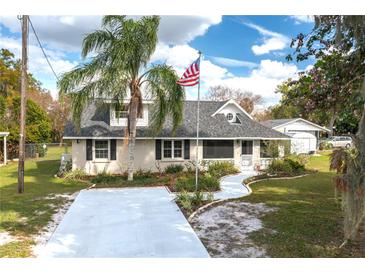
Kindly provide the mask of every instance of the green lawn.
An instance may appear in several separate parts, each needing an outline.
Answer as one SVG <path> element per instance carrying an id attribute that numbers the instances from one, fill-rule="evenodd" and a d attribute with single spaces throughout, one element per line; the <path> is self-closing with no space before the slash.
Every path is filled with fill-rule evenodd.
<path id="1" fill-rule="evenodd" d="M 307 167 L 313 169 L 320 171 L 302 178 L 287 180 L 267 180 L 252 184 L 251 186 L 253 193 L 249 196 L 242 199 L 243 201 L 257 203 L 262 202 L 269 206 L 277 209 L 275 212 L 267 214 L 262 218 L 264 229 L 258 231 L 251 234 L 251 239 L 257 244 L 264 247 L 267 251 L 268 255 L 272 257 L 337 257 L 360 256 L 355 249 L 350 246 L 340 249 L 338 248 L 343 241 L 342 224 L 342 214 L 340 202 L 335 197 L 334 185 L 332 179 L 335 174 L 329 171 L 329 162 L 328 155 L 316 156 L 311 157 Z"/>
<path id="2" fill-rule="evenodd" d="M 17 238 L 17 241 L 0 246 L 0 257 L 26 257 L 31 256 L 31 247 L 34 243 L 32 237 L 41 231 L 50 220 L 52 216 L 60 205 L 65 202 L 65 198 L 59 197 L 52 197 L 52 194 L 57 194 L 72 193 L 86 187 L 85 183 L 67 182 L 58 178 L 54 178 L 59 166 L 60 156 L 64 149 L 58 147 L 51 147 L 48 151 L 47 156 L 43 158 L 27 160 L 25 166 L 25 192 L 22 194 L 17 194 L 17 163 L 11 163 L 4 167 L 0 167 L 0 204 L 1 208 L 0 215 L 0 232 L 6 231 Z"/>

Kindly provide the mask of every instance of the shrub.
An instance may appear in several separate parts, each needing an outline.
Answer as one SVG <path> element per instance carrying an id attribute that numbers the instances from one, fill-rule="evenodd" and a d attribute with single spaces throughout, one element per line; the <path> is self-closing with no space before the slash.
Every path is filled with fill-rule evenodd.
<path id="1" fill-rule="evenodd" d="M 172 164 L 168 166 L 165 169 L 165 173 L 169 174 L 173 174 L 182 172 L 184 168 L 182 165 L 176 164 Z"/>
<path id="2" fill-rule="evenodd" d="M 329 150 L 333 148 L 333 145 L 331 144 L 327 141 L 323 141 L 319 143 L 319 149 L 322 150 Z"/>
<path id="3" fill-rule="evenodd" d="M 175 191 L 180 192 L 184 191 L 191 192 L 195 191 L 195 177 L 191 175 L 187 175 L 189 176 L 182 176 L 178 178 L 176 182 L 174 187 Z"/>
<path id="4" fill-rule="evenodd" d="M 289 155 L 284 158 L 286 159 L 290 159 L 294 161 L 298 162 L 302 165 L 305 166 L 309 161 L 309 156 L 304 154 L 291 154 L 293 155 Z"/>
<path id="5" fill-rule="evenodd" d="M 72 171 L 70 171 L 65 173 L 64 178 L 67 180 L 77 180 L 85 178 L 87 175 L 85 171 L 81 169 L 76 169 Z"/>
<path id="6" fill-rule="evenodd" d="M 286 158 L 282 160 L 280 159 L 274 159 L 269 165 L 267 169 L 268 173 L 300 173 L 304 171 L 305 171 L 305 169 L 304 165 L 303 165 L 297 161 L 287 158 Z"/>
<path id="7" fill-rule="evenodd" d="M 201 191 L 216 191 L 220 189 L 219 179 L 207 173 L 204 173 L 199 176 L 198 186 L 198 190 Z M 191 175 L 186 175 L 188 176 L 183 176 L 177 179 L 177 181 L 174 188 L 176 192 L 186 191 L 191 192 L 195 191 L 195 176 Z"/>
<path id="8" fill-rule="evenodd" d="M 220 185 L 219 180 L 218 178 L 208 173 L 205 173 L 205 174 L 199 177 L 199 190 L 208 191 L 216 191 L 220 189 Z"/>
<path id="9" fill-rule="evenodd" d="M 191 213 L 192 212 L 194 208 L 201 206 L 204 202 L 204 197 L 203 193 L 199 192 L 199 191 L 192 194 L 188 193 L 185 191 L 183 191 L 183 192 L 177 195 L 177 200 L 175 201 L 181 205 L 183 209 L 189 213 Z"/>
<path id="10" fill-rule="evenodd" d="M 185 191 L 183 192 L 178 194 L 177 197 L 176 201 L 183 207 L 183 209 L 190 213 L 191 212 L 193 211 L 193 206 L 191 196 Z"/>
<path id="11" fill-rule="evenodd" d="M 154 177 L 154 176 L 151 170 L 145 170 L 139 169 L 134 173 L 134 177 L 140 179 L 145 179 Z"/>
<path id="12" fill-rule="evenodd" d="M 208 170 L 207 170 L 210 175 L 218 178 L 231 174 L 238 173 L 239 171 L 234 165 L 232 162 L 224 161 L 212 161 L 208 166 Z"/>
<path id="13" fill-rule="evenodd" d="M 105 172 L 103 172 L 96 175 L 96 176 L 92 178 L 90 182 L 94 184 L 107 183 L 114 183 L 120 179 L 120 177 L 119 176 L 115 176 Z"/>

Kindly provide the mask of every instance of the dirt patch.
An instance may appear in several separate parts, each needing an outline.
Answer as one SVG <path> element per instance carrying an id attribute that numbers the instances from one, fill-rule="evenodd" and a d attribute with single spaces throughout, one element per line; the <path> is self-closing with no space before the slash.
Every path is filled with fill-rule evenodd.
<path id="1" fill-rule="evenodd" d="M 46 199 L 50 199 L 61 198 L 65 199 L 65 201 L 62 205 L 62 206 L 57 209 L 57 211 L 52 217 L 51 221 L 50 221 L 42 232 L 34 238 L 34 239 L 36 243 L 34 247 L 33 248 L 33 255 L 37 257 L 40 251 L 45 245 L 51 237 L 54 232 L 66 213 L 73 202 L 77 196 L 79 192 L 75 192 L 77 193 L 69 194 L 62 194 L 50 195 L 45 198 Z"/>
<path id="2" fill-rule="evenodd" d="M 192 226 L 212 257 L 223 258 L 267 257 L 266 253 L 264 249 L 255 245 L 248 237 L 251 232 L 259 230 L 263 228 L 260 217 L 265 214 L 276 210 L 268 207 L 262 203 L 254 204 L 237 201 L 232 201 L 221 204 L 214 207 L 193 217 L 191 221 Z"/>

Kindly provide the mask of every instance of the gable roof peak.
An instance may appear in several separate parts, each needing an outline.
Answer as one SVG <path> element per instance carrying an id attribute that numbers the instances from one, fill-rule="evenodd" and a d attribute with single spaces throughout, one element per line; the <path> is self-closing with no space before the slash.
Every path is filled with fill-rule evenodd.
<path id="1" fill-rule="evenodd" d="M 253 117 L 240 106 L 235 100 L 231 98 L 232 99 L 230 99 L 226 101 L 225 101 L 223 105 L 210 116 L 214 117 L 217 114 L 221 112 L 221 110 L 223 110 L 227 105 L 232 104 L 236 106 L 240 111 L 252 120 L 253 120 Z"/>

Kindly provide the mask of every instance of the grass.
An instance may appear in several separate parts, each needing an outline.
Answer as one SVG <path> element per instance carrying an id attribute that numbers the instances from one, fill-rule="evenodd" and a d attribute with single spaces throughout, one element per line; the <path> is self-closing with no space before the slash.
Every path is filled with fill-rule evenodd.
<path id="1" fill-rule="evenodd" d="M 265 248 L 269 256 L 274 257 L 343 257 L 360 256 L 360 254 L 349 246 L 339 249 L 340 244 L 343 242 L 342 221 L 342 213 L 340 203 L 335 197 L 334 185 L 332 179 L 335 173 L 329 171 L 329 160 L 328 155 L 312 156 L 306 168 L 319 170 L 317 172 L 301 178 L 288 180 L 266 180 L 251 185 L 253 194 L 242 199 L 243 202 L 264 203 L 269 206 L 276 208 L 276 211 L 268 214 L 262 218 L 264 229 L 251 233 L 250 237 L 257 245 Z"/>
<path id="2" fill-rule="evenodd" d="M 83 183 L 77 182 L 70 182 L 54 177 L 58 169 L 59 165 L 60 156 L 63 151 L 61 147 L 50 147 L 45 158 L 25 160 L 25 190 L 23 194 L 17 194 L 17 162 L 11 162 L 6 166 L 0 168 L 0 204 L 1 208 L 0 215 L 0 232 L 6 231 L 16 238 L 17 241 L 0 246 L 0 257 L 27 257 L 31 256 L 31 248 L 34 243 L 33 237 L 41 231 L 51 219 L 52 215 L 56 212 L 57 208 L 65 202 L 65 198 L 53 196 L 57 194 L 71 194 L 87 186 Z"/>

